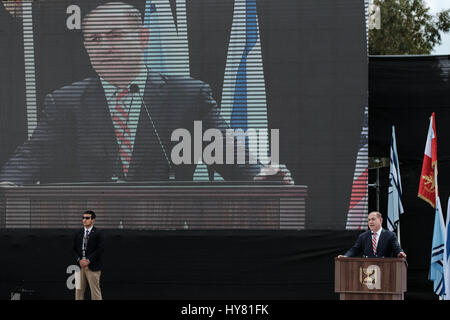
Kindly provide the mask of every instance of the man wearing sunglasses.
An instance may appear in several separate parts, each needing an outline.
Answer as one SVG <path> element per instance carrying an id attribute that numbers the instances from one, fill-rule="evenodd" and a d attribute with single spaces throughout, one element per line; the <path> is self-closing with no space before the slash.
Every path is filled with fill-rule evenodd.
<path id="1" fill-rule="evenodd" d="M 83 228 L 75 234 L 73 242 L 73 249 L 77 263 L 80 267 L 80 281 L 79 286 L 76 287 L 76 300 L 84 300 L 85 291 L 87 284 L 89 284 L 92 300 L 102 300 L 102 296 L 100 286 L 100 279 L 102 264 L 102 256 L 104 249 L 104 238 L 102 232 L 94 226 L 96 215 L 93 211 L 89 210 L 84 212 L 82 216 Z"/>

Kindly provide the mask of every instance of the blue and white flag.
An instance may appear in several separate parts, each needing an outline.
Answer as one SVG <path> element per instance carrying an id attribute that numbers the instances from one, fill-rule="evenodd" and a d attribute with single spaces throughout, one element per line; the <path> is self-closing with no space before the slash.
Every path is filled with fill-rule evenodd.
<path id="1" fill-rule="evenodd" d="M 187 33 L 186 0 L 175 0 L 175 7 L 176 17 L 173 16 L 170 0 L 147 0 L 145 8 L 144 24 L 150 31 L 148 45 L 145 54 L 145 64 L 153 71 L 171 75 L 190 76 L 189 50 Z"/>
<path id="2" fill-rule="evenodd" d="M 445 230 L 445 226 L 439 197 L 437 195 L 436 200 L 436 206 L 433 236 L 432 244 L 431 263 L 429 275 L 429 280 L 434 281 L 434 292 L 441 297 L 443 297 L 445 292 L 444 279 L 444 264 Z"/>
<path id="3" fill-rule="evenodd" d="M 400 244 L 400 219 L 399 221 L 400 214 L 404 213 L 403 206 L 401 201 L 402 191 L 400 171 L 397 150 L 395 132 L 395 128 L 396 127 L 392 126 L 392 133 L 390 153 L 390 169 L 389 180 L 388 203 L 388 217 L 387 221 L 388 229 L 396 233 L 398 238 Z"/>
<path id="4" fill-rule="evenodd" d="M 449 262 L 450 256 L 450 242 L 449 231 L 450 225 L 449 221 L 450 221 L 449 217 L 450 211 L 450 198 L 449 196 L 447 211 L 447 216 L 446 227 L 445 236 L 444 257 L 443 269 L 444 271 L 444 280 L 445 294 L 444 299 L 446 300 L 450 300 L 450 292 L 449 288 L 450 282 L 450 260 Z"/>
<path id="5" fill-rule="evenodd" d="M 264 165 L 269 162 L 268 155 L 269 149 L 266 93 L 266 89 L 259 31 L 259 27 L 256 0 L 234 0 L 233 21 L 231 31 L 224 77 L 221 106 L 221 114 L 228 123 L 232 129 L 246 131 L 250 129 L 258 130 L 258 143 L 249 147 L 249 151 L 256 155 L 258 152 L 258 158 Z"/>
<path id="6" fill-rule="evenodd" d="M 168 75 L 185 76 L 190 77 L 190 69 L 189 46 L 187 32 L 186 0 L 176 0 L 173 4 L 176 6 L 173 12 L 170 0 L 147 0 L 145 8 L 144 26 L 150 29 L 148 43 L 144 57 L 146 64 L 150 70 Z M 209 180 L 207 166 L 200 161 L 197 165 L 193 179 L 203 181 Z M 223 180 L 216 172 L 216 180 Z"/>
<path id="7" fill-rule="evenodd" d="M 369 130 L 368 125 L 368 106 L 365 106 L 364 115 L 359 145 L 357 154 L 350 199 L 349 210 L 347 216 L 346 230 L 362 230 L 367 228 L 368 193 L 368 147 L 368 134 Z"/>

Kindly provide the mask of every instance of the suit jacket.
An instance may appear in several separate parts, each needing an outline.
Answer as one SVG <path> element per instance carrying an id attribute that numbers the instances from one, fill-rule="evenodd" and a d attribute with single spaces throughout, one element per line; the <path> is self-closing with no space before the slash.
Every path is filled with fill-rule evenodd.
<path id="1" fill-rule="evenodd" d="M 38 120 L 38 125 L 30 139 L 17 149 L 15 153 L 0 171 L 0 181 L 10 181 L 20 185 L 38 182 L 44 183 L 65 182 L 109 182 L 113 176 L 122 174 L 118 146 L 111 115 L 99 77 L 87 79 L 59 89 L 46 96 L 44 109 Z M 171 134 L 175 129 L 184 128 L 191 132 L 192 150 L 194 136 L 193 123 L 196 119 L 202 121 L 203 130 L 210 128 L 220 129 L 225 137 L 227 125 L 221 116 L 216 103 L 213 99 L 208 85 L 200 81 L 185 77 L 168 76 L 149 72 L 143 97 L 170 159 L 170 153 L 173 146 L 179 142 L 170 142 Z M 133 153 L 126 180 L 133 181 L 166 181 L 169 176 L 169 166 L 144 107 L 142 107 L 136 134 Z M 214 165 L 213 169 L 217 171 L 227 180 L 251 180 L 260 171 L 260 165 Z M 176 180 L 187 181 L 192 180 L 197 161 L 193 160 L 191 164 L 173 165 Z"/>
<path id="2" fill-rule="evenodd" d="M 383 228 L 378 241 L 377 248 L 377 253 L 378 254 L 374 255 L 372 245 L 372 234 L 371 229 L 361 234 L 352 248 L 344 255 L 350 257 L 360 256 L 362 255 L 368 257 L 396 257 L 399 253 L 403 251 L 400 246 L 397 239 L 396 235 L 392 232 Z"/>
<path id="3" fill-rule="evenodd" d="M 88 239 L 85 258 L 90 260 L 89 269 L 93 271 L 98 271 L 102 269 L 102 257 L 104 250 L 104 237 L 102 232 L 97 227 L 93 227 L 88 237 Z M 75 256 L 76 264 L 79 265 L 79 261 L 83 258 L 82 250 L 82 246 L 85 230 L 84 228 L 76 232 L 73 239 L 73 251 Z"/>

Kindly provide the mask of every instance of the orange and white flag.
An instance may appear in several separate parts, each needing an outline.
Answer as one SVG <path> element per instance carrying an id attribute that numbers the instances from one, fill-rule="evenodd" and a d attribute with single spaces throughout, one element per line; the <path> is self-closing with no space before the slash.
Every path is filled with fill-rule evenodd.
<path id="1" fill-rule="evenodd" d="M 434 208 L 436 207 L 436 197 L 438 197 L 437 176 L 437 139 L 435 125 L 435 113 L 433 112 L 430 119 L 430 123 L 427 138 L 424 154 L 422 169 L 420 177 L 420 181 L 419 188 L 418 197 L 426 201 Z"/>

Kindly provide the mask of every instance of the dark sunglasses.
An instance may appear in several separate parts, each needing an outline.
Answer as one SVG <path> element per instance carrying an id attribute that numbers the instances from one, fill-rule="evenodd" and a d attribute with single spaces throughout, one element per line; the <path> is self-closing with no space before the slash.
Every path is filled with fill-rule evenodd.
<path id="1" fill-rule="evenodd" d="M 84 216 L 82 217 L 83 221 L 84 219 L 88 220 L 92 218 L 91 217 Z"/>

